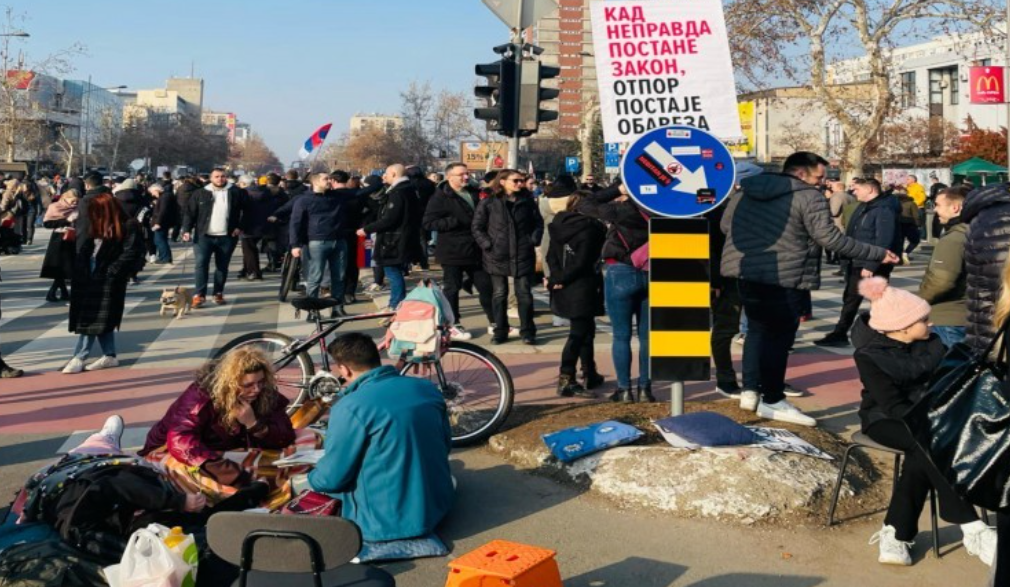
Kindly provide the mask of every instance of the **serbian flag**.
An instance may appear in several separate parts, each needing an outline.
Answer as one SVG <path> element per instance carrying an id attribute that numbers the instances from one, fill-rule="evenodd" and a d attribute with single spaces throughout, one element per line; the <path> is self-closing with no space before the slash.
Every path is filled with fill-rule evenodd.
<path id="1" fill-rule="evenodd" d="M 332 126 L 332 122 L 321 127 L 310 137 L 305 142 L 299 152 L 299 156 L 301 159 L 305 159 L 323 144 Z"/>

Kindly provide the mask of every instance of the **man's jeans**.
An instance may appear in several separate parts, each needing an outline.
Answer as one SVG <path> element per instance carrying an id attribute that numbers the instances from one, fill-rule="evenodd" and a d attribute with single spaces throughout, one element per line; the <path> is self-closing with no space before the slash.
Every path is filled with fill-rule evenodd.
<path id="1" fill-rule="evenodd" d="M 638 381 L 640 388 L 650 384 L 649 369 L 649 320 L 648 273 L 637 269 L 630 265 L 618 263 L 607 265 L 605 277 L 605 301 L 607 313 L 611 321 L 613 339 L 612 344 L 612 356 L 617 374 L 618 388 L 629 390 L 631 386 L 631 370 L 632 356 L 631 343 L 633 324 L 633 319 L 637 322 L 639 346 L 639 372 Z"/>
<path id="2" fill-rule="evenodd" d="M 383 266 L 385 276 L 388 280 L 390 285 L 390 294 L 389 307 L 395 310 L 406 296 L 406 286 L 403 265 L 390 265 L 388 266 Z"/>
<path id="3" fill-rule="evenodd" d="M 195 295 L 206 296 L 207 292 L 210 259 L 213 254 L 215 265 L 213 291 L 214 295 L 223 294 L 227 278 L 229 265 L 238 241 L 237 237 L 225 236 L 216 236 L 202 235 L 194 245 L 195 253 L 195 274 L 196 290 Z"/>
<path id="4" fill-rule="evenodd" d="M 800 290 L 740 280 L 739 287 L 744 310 L 748 319 L 748 331 L 744 342 L 743 363 L 743 381 L 745 389 L 758 391 L 764 403 L 772 404 L 784 400 L 784 383 L 790 349 L 794 343 L 805 300 L 804 292 Z"/>
<path id="5" fill-rule="evenodd" d="M 949 349 L 955 344 L 964 340 L 966 336 L 966 327 L 962 326 L 932 326 L 931 328 L 932 332 L 936 333 L 945 347 Z"/>
<path id="6" fill-rule="evenodd" d="M 532 338 L 536 336 L 536 327 L 534 321 L 534 312 L 532 292 L 532 283 L 534 275 L 514 277 L 515 294 L 517 298 L 520 322 L 520 335 L 524 338 Z M 494 338 L 498 340 L 504 340 L 508 338 L 509 326 L 507 313 L 509 292 L 508 276 L 491 275 L 492 289 L 492 312 L 495 319 Z"/>
<path id="7" fill-rule="evenodd" d="M 330 271 L 331 297 L 343 304 L 344 281 L 347 250 L 347 244 L 345 240 L 325 240 L 321 241 L 310 241 L 307 248 L 308 253 L 307 266 L 307 283 L 306 296 L 311 297 L 319 297 L 320 288 L 327 266 Z"/>
<path id="8" fill-rule="evenodd" d="M 154 243 L 157 251 L 157 261 L 161 263 L 172 263 L 172 252 L 170 247 L 168 229 L 164 229 L 164 228 L 153 232 Z"/>

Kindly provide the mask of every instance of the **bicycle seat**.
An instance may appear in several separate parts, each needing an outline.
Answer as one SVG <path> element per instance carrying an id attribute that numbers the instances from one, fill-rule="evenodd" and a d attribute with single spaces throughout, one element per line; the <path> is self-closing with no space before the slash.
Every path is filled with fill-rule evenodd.
<path id="1" fill-rule="evenodd" d="M 291 300 L 291 304 L 295 309 L 305 311 L 318 311 L 339 306 L 341 302 L 332 298 L 318 298 L 302 297 Z"/>

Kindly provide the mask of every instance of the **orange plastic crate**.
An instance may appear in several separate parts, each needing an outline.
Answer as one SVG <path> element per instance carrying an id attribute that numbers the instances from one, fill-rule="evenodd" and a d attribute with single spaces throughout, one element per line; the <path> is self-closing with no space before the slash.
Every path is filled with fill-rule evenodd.
<path id="1" fill-rule="evenodd" d="M 555 558 L 556 552 L 548 549 L 501 540 L 495 540 L 449 563 L 450 571 L 445 587 L 497 587 L 506 585 L 517 587 L 563 587 Z"/>

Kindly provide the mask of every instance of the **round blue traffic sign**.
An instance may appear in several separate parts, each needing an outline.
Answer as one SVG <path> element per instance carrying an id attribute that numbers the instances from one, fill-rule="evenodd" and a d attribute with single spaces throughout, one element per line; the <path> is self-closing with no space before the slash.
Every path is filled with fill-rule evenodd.
<path id="1" fill-rule="evenodd" d="M 702 215 L 720 205 L 734 189 L 736 178 L 735 160 L 723 143 L 707 132 L 688 126 L 672 126 L 657 129 L 644 134 L 629 147 L 624 156 L 621 167 L 623 181 L 631 197 L 644 208 L 658 215 L 669 217 L 692 217 Z"/>

